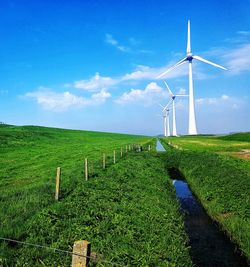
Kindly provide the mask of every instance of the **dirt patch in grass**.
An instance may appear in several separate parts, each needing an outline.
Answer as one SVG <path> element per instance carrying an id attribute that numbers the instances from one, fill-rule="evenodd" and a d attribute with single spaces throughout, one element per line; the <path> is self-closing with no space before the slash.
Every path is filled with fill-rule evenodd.
<path id="1" fill-rule="evenodd" d="M 225 212 L 227 213 L 222 213 L 217 216 L 224 219 L 227 219 L 233 216 L 235 214 L 232 212 Z"/>
<path id="2" fill-rule="evenodd" d="M 220 154 L 228 155 L 236 157 L 242 159 L 246 160 L 250 160 L 250 149 L 242 149 L 241 151 L 237 152 L 221 152 Z"/>

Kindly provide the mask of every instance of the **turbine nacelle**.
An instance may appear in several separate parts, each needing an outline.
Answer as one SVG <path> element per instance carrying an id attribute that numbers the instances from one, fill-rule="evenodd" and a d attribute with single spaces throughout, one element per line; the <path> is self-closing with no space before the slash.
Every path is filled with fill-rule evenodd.
<path id="1" fill-rule="evenodd" d="M 190 51 L 190 53 L 187 53 L 186 60 L 190 62 L 193 60 L 193 55 Z"/>

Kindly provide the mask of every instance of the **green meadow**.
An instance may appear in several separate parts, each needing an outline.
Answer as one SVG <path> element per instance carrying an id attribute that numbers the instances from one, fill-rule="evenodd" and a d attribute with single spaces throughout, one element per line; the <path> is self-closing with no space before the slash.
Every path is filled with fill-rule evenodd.
<path id="1" fill-rule="evenodd" d="M 1 126 L 0 131 L 1 140 L 0 213 L 1 220 L 0 237 L 4 237 L 65 250 L 72 251 L 73 242 L 80 239 L 88 239 L 92 245 L 92 249 L 98 258 L 97 262 L 92 262 L 93 266 L 110 266 L 110 262 L 139 266 L 151 265 L 164 266 L 192 266 L 188 251 L 187 238 L 184 228 L 183 219 L 172 187 L 166 174 L 165 165 L 165 159 L 154 152 L 155 139 L 150 137 L 107 133 L 88 132 L 29 126 L 22 127 L 8 126 Z M 0 241 L 0 262 L 5 266 L 70 266 L 71 258 L 67 255 L 52 253 L 46 250 Z M 62 170 L 60 197 L 58 202 L 54 201 L 56 169 L 59 165 Z M 153 149 L 149 151 L 139 152 L 125 151 L 133 144 L 140 144 L 143 150 L 147 150 L 149 143 Z M 89 163 L 89 181 L 85 181 L 84 174 L 84 160 L 87 156 Z M 106 156 L 107 169 L 103 170 L 102 166 L 103 152 Z M 113 153 L 116 149 L 116 164 L 113 164 Z M 121 147 L 124 153 L 121 159 Z"/>
<path id="2" fill-rule="evenodd" d="M 234 155 L 250 149 L 249 134 L 240 134 L 220 137 L 210 136 L 185 137 L 160 139 L 168 152 L 155 153 L 156 138 L 145 136 L 70 130 L 31 126 L 16 126 L 0 125 L 0 215 L 1 219 L 0 236 L 71 252 L 75 240 L 87 240 L 91 242 L 94 260 L 91 260 L 91 266 L 111 266 L 116 263 L 125 266 L 193 266 L 189 253 L 190 248 L 179 203 L 167 171 L 169 167 L 177 168 L 183 173 L 191 188 L 209 214 L 239 247 L 243 254 L 250 258 L 249 183 L 249 161 Z M 71 266 L 71 255 L 56 252 L 46 249 L 0 241 L 0 263 L 4 266 Z M 59 201 L 55 201 L 55 179 L 57 166 L 62 170 Z M 85 158 L 88 158 L 89 168 L 89 181 L 85 180 L 84 164 Z M 134 144 L 142 146 L 142 152 L 132 150 Z M 103 153 L 106 159 L 106 169 L 102 168 Z M 112 163 L 114 150 L 116 154 L 116 164 Z M 150 144 L 151 150 L 147 151 Z"/>
<path id="3" fill-rule="evenodd" d="M 222 137 L 208 136 L 166 138 L 162 138 L 162 142 L 167 150 L 168 165 L 177 168 L 182 172 L 192 190 L 201 202 L 203 206 L 211 217 L 218 222 L 221 228 L 240 248 L 247 257 L 250 258 L 250 200 L 249 196 L 250 184 L 250 161 L 241 157 L 236 157 L 234 153 L 246 149 L 250 149 L 249 134 L 234 135 Z"/>
<path id="4" fill-rule="evenodd" d="M 168 143 L 169 143 L 186 150 L 200 151 L 221 152 L 240 152 L 244 149 L 250 149 L 250 133 L 243 134 L 236 134 L 224 136 L 204 136 L 200 135 L 196 136 L 190 136 L 172 137 L 168 138 Z"/>

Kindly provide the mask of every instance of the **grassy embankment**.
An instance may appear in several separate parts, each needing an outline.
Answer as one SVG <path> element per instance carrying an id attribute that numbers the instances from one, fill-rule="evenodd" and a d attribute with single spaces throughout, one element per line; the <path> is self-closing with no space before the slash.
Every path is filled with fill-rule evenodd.
<path id="1" fill-rule="evenodd" d="M 12 238 L 21 239 L 26 232 L 26 221 L 41 209 L 53 203 L 55 187 L 55 179 L 56 167 L 60 166 L 62 170 L 61 196 L 65 196 L 71 192 L 79 180 L 83 179 L 83 164 L 85 156 L 89 158 L 90 170 L 90 175 L 94 175 L 101 167 L 102 153 L 109 154 L 108 163 L 112 162 L 112 155 L 113 149 L 117 149 L 128 144 L 137 143 L 144 143 L 152 140 L 152 138 L 140 136 L 68 130 L 29 126 L 23 127 L 18 127 L 1 125 L 0 128 L 0 201 L 0 215 L 1 221 L 0 236 Z"/>
<path id="2" fill-rule="evenodd" d="M 117 164 L 110 167 L 106 172 L 102 172 L 99 177 L 82 183 L 67 197 L 49 208 L 43 210 L 29 222 L 26 241 L 43 244 L 50 244 L 55 247 L 67 250 L 71 248 L 74 241 L 80 239 L 86 239 L 92 241 L 92 250 L 97 254 L 97 266 L 113 266 L 103 261 L 114 262 L 123 266 L 192 266 L 187 247 L 187 239 L 184 229 L 183 219 L 179 211 L 179 207 L 171 184 L 166 176 L 165 167 L 165 157 L 153 155 L 154 153 L 143 152 L 139 154 L 133 153 Z M 65 256 L 58 259 L 58 255 L 46 252 L 42 253 L 36 249 L 25 248 L 20 252 L 18 266 L 33 265 L 40 259 L 46 266 L 60 264 L 70 266 L 70 257 Z"/>
<path id="3" fill-rule="evenodd" d="M 214 152 L 223 155 L 231 156 L 239 158 L 246 159 L 250 160 L 250 133 L 240 133 L 224 136 L 184 136 L 176 138 L 177 137 L 170 137 L 168 140 L 169 143 L 173 145 L 181 148 L 185 150 L 200 151 L 205 151 Z"/>
<path id="4" fill-rule="evenodd" d="M 179 168 L 184 175 L 193 191 L 198 197 L 212 218 L 217 221 L 228 234 L 240 247 L 246 256 L 250 259 L 250 212 L 249 208 L 250 202 L 249 194 L 250 186 L 250 174 L 249 176 L 250 165 L 249 161 L 243 160 L 229 156 L 219 154 L 222 152 L 240 149 L 250 146 L 250 144 L 246 142 L 220 140 L 219 138 L 198 136 L 199 137 L 184 137 L 178 138 L 162 139 L 166 144 L 170 141 L 171 144 L 176 146 L 180 149 L 170 149 L 168 146 L 168 155 L 169 165 Z"/>
<path id="5" fill-rule="evenodd" d="M 55 248 L 71 250 L 74 240 L 85 239 L 91 241 L 93 250 L 101 260 L 107 260 L 130 265 L 141 266 L 145 265 L 170 266 L 191 266 L 191 262 L 186 245 L 187 238 L 184 231 L 183 222 L 172 188 L 168 182 L 164 167 L 165 161 L 151 153 L 145 152 L 140 155 L 133 153 L 127 155 L 115 165 L 111 164 L 111 155 L 109 159 L 109 166 L 104 172 L 101 168 L 102 152 L 112 155 L 113 149 L 133 143 L 156 143 L 153 139 L 148 137 L 54 129 L 37 127 L 0 127 L 1 140 L 0 179 L 0 211 L 1 221 L 0 236 L 36 243 L 49 245 Z M 49 251 L 0 242 L 0 261 L 9 266 L 45 266 L 59 266 L 69 266 L 71 261 L 70 257 L 47 252 Z M 56 204 L 54 200 L 55 178 L 55 172 L 57 165 L 62 167 L 61 199 Z M 83 161 L 86 156 L 92 161 L 99 159 L 98 166 L 92 169 L 90 180 L 86 182 L 83 178 Z M 104 263 L 100 266 L 111 266 Z"/>

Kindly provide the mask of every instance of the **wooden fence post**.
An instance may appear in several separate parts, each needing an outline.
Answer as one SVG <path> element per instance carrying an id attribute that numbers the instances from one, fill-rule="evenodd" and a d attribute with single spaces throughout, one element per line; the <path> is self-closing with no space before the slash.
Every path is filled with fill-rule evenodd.
<path id="1" fill-rule="evenodd" d="M 126 144 L 126 146 L 126 154 L 128 149 L 127 146 Z"/>
<path id="2" fill-rule="evenodd" d="M 106 165 L 106 161 L 105 154 L 103 154 L 103 169 L 105 169 Z"/>
<path id="3" fill-rule="evenodd" d="M 57 168 L 56 181 L 56 189 L 55 196 L 55 200 L 58 201 L 59 197 L 60 187 L 60 183 L 61 169 L 60 167 Z"/>
<path id="4" fill-rule="evenodd" d="M 87 182 L 88 178 L 88 160 L 89 159 L 85 158 L 85 179 Z"/>
<path id="5" fill-rule="evenodd" d="M 79 240 L 81 241 L 76 241 L 74 242 L 72 260 L 72 267 L 86 267 L 89 265 L 91 252 L 91 243 L 85 240 Z"/>
<path id="6" fill-rule="evenodd" d="M 113 161 L 115 165 L 116 162 L 116 151 L 114 149 L 113 156 Z"/>
<path id="7" fill-rule="evenodd" d="M 151 146 L 149 144 L 148 146 L 148 151 L 152 150 L 151 149 Z"/>
<path id="8" fill-rule="evenodd" d="M 121 152 L 120 153 L 122 159 L 123 154 L 123 150 L 121 146 Z"/>
<path id="9" fill-rule="evenodd" d="M 130 144 L 129 146 L 129 152 L 131 149 Z"/>

